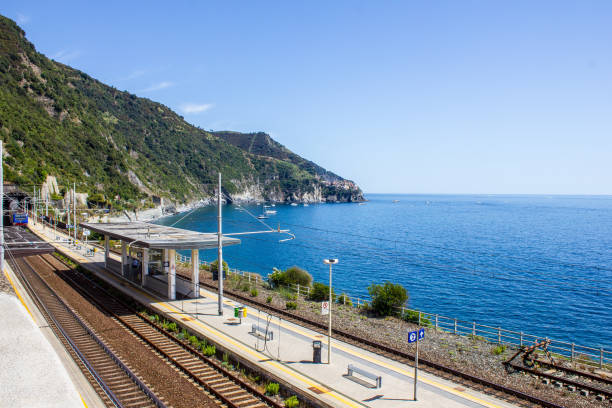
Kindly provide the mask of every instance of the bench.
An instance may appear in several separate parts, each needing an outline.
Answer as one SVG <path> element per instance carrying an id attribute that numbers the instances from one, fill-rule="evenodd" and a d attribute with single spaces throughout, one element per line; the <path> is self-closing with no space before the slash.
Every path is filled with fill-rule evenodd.
<path id="1" fill-rule="evenodd" d="M 353 377 L 355 372 L 363 376 L 373 380 L 377 383 L 376 384 L 375 388 L 381 388 L 382 384 L 382 377 L 365 370 L 366 369 L 360 368 L 352 364 L 348 364 L 348 371 L 347 376 L 349 376 Z"/>
<path id="2" fill-rule="evenodd" d="M 273 339 L 273 331 L 269 330 L 265 330 L 267 329 L 261 327 L 256 324 L 252 324 L 252 329 L 250 333 L 256 336 L 264 338 L 268 341 L 272 341 Z"/>

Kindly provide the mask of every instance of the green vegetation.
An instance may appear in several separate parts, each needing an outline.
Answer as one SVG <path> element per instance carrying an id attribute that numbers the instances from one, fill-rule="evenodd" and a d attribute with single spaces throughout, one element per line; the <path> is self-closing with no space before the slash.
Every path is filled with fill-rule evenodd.
<path id="1" fill-rule="evenodd" d="M 329 286 L 319 282 L 315 282 L 309 294 L 308 299 L 314 301 L 322 301 L 329 300 Z M 336 298 L 332 287 L 332 301 Z"/>
<path id="2" fill-rule="evenodd" d="M 430 319 L 423 314 L 421 312 L 420 321 L 419 323 L 419 312 L 415 311 L 409 311 L 411 310 L 407 311 L 406 311 L 402 317 L 403 320 L 407 321 L 427 327 L 432 326 Z"/>
<path id="3" fill-rule="evenodd" d="M 272 287 L 276 287 L 292 285 L 292 284 L 304 286 L 309 286 L 312 281 L 312 276 L 305 270 L 296 266 L 293 266 L 284 271 L 274 268 L 273 273 L 269 275 L 268 280 Z"/>
<path id="4" fill-rule="evenodd" d="M 214 260 L 210 265 L 210 271 L 214 274 L 212 275 L 217 275 L 218 273 L 218 260 Z M 229 271 L 229 267 L 226 261 L 223 261 L 223 269 L 226 275 Z M 239 279 L 238 275 L 237 278 Z"/>
<path id="5" fill-rule="evenodd" d="M 408 301 L 408 294 L 406 290 L 403 286 L 389 282 L 385 282 L 383 285 L 373 284 L 368 287 L 368 291 L 371 297 L 372 297 L 371 308 L 373 312 L 380 316 L 392 316 L 400 314 L 400 308 Z"/>
<path id="6" fill-rule="evenodd" d="M 295 408 L 299 406 L 299 401 L 297 397 L 298 396 L 293 395 L 285 400 L 284 403 L 285 407 L 288 408 Z"/>
<path id="7" fill-rule="evenodd" d="M 342 304 L 347 306 L 351 306 L 353 305 L 352 302 L 349 297 L 346 293 L 342 293 L 339 297 L 338 296 L 337 303 Z"/>
<path id="8" fill-rule="evenodd" d="M 503 354 L 506 350 L 506 345 L 497 345 L 491 349 L 491 353 L 495 355 L 499 355 Z"/>
<path id="9" fill-rule="evenodd" d="M 266 299 L 266 303 L 271 303 L 273 299 L 274 298 L 270 295 L 268 295 Z"/>
<path id="10" fill-rule="evenodd" d="M 257 297 L 259 292 L 258 291 L 256 288 L 252 288 L 250 292 L 251 297 Z"/>
<path id="11" fill-rule="evenodd" d="M 203 351 L 206 356 L 210 357 L 215 355 L 216 353 L 216 347 L 213 345 L 207 345 L 204 349 Z"/>
<path id="12" fill-rule="evenodd" d="M 286 309 L 289 310 L 295 310 L 299 307 L 298 306 L 297 302 L 293 301 L 289 301 L 287 302 L 286 303 Z"/>
<path id="13" fill-rule="evenodd" d="M 267 384 L 265 393 L 270 396 L 274 396 L 278 394 L 279 392 L 279 388 L 280 388 L 278 383 L 277 383 L 272 382 Z"/>
<path id="14" fill-rule="evenodd" d="M 282 286 L 279 290 L 280 295 L 287 300 L 297 300 L 297 293 L 294 292 L 287 288 L 283 287 Z"/>
<path id="15" fill-rule="evenodd" d="M 232 141 L 223 133 L 212 133 L 191 125 L 166 106 L 105 85 L 85 73 L 54 61 L 37 52 L 35 48 L 25 37 L 25 33 L 10 19 L 0 16 L 0 134 L 5 144 L 4 173 L 5 181 L 25 186 L 42 183 L 48 175 L 57 176 L 60 187 L 76 181 L 78 191 L 89 193 L 91 206 L 117 209 L 146 208 L 152 206 L 154 198 L 165 197 L 180 202 L 212 196 L 217 172 L 223 172 L 223 189 L 230 194 L 238 192 L 238 185 L 247 186 L 260 179 L 265 199 L 272 193 L 307 193 L 319 188 L 326 194 L 336 194 L 339 200 L 357 200 L 362 198 L 358 187 L 347 190 L 325 184 L 322 179 L 341 180 L 341 178 L 294 154 L 283 147 L 284 156 L 279 154 L 280 146 L 266 135 L 261 134 L 274 148 L 267 152 L 261 149 L 251 152 L 240 143 L 233 143 L 234 139 L 249 139 L 241 134 L 234 134 Z"/>

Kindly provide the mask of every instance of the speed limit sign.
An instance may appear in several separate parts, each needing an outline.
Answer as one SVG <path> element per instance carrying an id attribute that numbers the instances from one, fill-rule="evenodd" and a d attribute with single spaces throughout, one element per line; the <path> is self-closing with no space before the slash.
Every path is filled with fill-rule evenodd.
<path id="1" fill-rule="evenodd" d="M 321 315 L 328 315 L 329 313 L 329 302 L 327 301 L 323 301 L 325 302 L 321 302 Z"/>

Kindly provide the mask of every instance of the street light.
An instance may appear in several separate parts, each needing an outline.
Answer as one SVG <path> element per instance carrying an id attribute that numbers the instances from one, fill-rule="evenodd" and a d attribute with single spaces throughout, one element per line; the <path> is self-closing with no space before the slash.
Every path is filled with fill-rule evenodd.
<path id="1" fill-rule="evenodd" d="M 329 310 L 328 339 L 328 364 L 330 364 L 331 352 L 331 346 L 332 324 L 332 265 L 338 263 L 338 259 L 324 259 L 323 262 L 329 265 L 329 305 L 328 303 Z"/>

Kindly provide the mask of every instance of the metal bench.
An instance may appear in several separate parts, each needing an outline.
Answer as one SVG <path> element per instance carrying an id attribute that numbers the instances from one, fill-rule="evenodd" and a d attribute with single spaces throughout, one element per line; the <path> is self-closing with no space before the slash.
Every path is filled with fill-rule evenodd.
<path id="1" fill-rule="evenodd" d="M 352 364 L 348 364 L 348 371 L 347 376 L 349 376 L 353 377 L 355 372 L 363 376 L 373 380 L 376 382 L 375 388 L 381 388 L 382 384 L 382 377 L 358 367 Z"/>
<path id="2" fill-rule="evenodd" d="M 252 324 L 252 329 L 250 333 L 256 336 L 265 338 L 268 342 L 273 340 L 273 331 L 269 330 L 265 330 L 267 329 L 261 327 L 256 324 Z"/>

